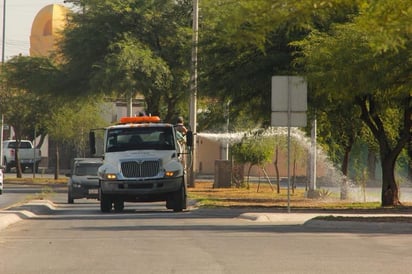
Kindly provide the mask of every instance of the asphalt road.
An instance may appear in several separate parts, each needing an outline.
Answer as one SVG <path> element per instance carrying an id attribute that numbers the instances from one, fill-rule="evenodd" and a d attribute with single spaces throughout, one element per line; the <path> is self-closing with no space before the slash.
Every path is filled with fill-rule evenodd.
<path id="1" fill-rule="evenodd" d="M 0 195 L 0 209 L 4 209 L 9 207 L 19 202 L 24 201 L 30 198 L 30 197 L 34 197 L 35 194 L 41 192 L 41 187 L 34 185 L 33 186 L 21 185 L 7 184 L 4 186 L 4 190 L 2 195 Z"/>
<path id="2" fill-rule="evenodd" d="M 245 212 L 241 210 L 225 209 L 191 209 L 180 214 L 165 209 L 164 203 L 144 204 L 127 204 L 125 212 L 120 214 L 102 214 L 99 209 L 99 204 L 93 200 L 76 200 L 74 205 L 66 205 L 66 193 L 58 192 L 50 198 L 53 203 L 47 204 L 27 204 L 13 209 L 30 210 L 36 214 L 30 218 L 26 218 L 0 231 L 0 273 L 137 273 L 317 273 L 410 273 L 412 237 L 412 227 L 405 224 L 392 225 L 378 223 L 324 222 L 309 220 L 303 223 L 291 221 L 291 217 L 299 217 L 303 215 L 285 213 L 267 222 L 252 221 L 241 217 Z"/>

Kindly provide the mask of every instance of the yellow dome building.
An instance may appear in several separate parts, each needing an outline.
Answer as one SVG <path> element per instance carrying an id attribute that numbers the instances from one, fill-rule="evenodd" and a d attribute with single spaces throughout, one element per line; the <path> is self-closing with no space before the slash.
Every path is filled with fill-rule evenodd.
<path id="1" fill-rule="evenodd" d="M 61 35 L 60 32 L 63 30 L 67 23 L 67 15 L 69 10 L 65 6 L 57 4 L 53 4 L 45 7 L 40 10 L 37 14 L 33 22 L 31 31 L 30 40 L 30 56 L 46 56 L 50 54 L 55 48 L 56 43 Z"/>

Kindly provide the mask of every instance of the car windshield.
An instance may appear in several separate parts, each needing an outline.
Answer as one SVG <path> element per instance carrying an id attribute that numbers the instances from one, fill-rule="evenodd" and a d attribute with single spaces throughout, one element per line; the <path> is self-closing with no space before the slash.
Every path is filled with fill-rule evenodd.
<path id="1" fill-rule="evenodd" d="M 173 134 L 173 127 L 133 127 L 131 128 L 118 128 L 109 130 L 107 140 L 107 148 L 106 152 L 110 152 L 132 150 L 144 150 L 148 149 L 163 150 L 175 150 L 175 144 Z"/>
<path id="2" fill-rule="evenodd" d="M 88 175 L 97 176 L 97 174 L 98 168 L 102 165 L 98 163 L 79 163 L 75 166 L 75 170 L 74 174 L 78 176 L 86 176 Z"/>

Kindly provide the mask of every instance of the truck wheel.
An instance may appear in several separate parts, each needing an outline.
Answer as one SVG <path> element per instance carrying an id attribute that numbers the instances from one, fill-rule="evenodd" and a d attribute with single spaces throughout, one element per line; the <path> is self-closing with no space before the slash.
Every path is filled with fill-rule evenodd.
<path id="1" fill-rule="evenodd" d="M 175 212 L 179 212 L 184 211 L 182 210 L 186 208 L 187 200 L 186 193 L 186 189 L 184 183 L 182 183 L 182 185 L 180 189 L 174 193 L 172 194 L 173 206 L 173 211 Z"/>
<path id="2" fill-rule="evenodd" d="M 115 212 L 122 212 L 124 208 L 124 201 L 119 199 L 120 200 L 115 200 L 114 203 L 114 208 Z"/>
<path id="3" fill-rule="evenodd" d="M 73 204 L 74 203 L 74 199 L 73 198 L 70 191 L 68 193 L 68 201 L 67 199 L 68 203 L 69 204 Z"/>
<path id="4" fill-rule="evenodd" d="M 110 212 L 112 208 L 112 201 L 108 196 L 104 194 L 100 194 L 100 206 L 101 212 L 106 213 Z"/>

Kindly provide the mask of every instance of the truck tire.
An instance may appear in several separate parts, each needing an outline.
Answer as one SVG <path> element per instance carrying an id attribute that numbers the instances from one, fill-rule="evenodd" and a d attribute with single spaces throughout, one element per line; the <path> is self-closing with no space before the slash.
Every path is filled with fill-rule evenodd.
<path id="1" fill-rule="evenodd" d="M 74 200 L 72 196 L 70 190 L 68 193 L 68 204 L 73 204 L 74 202 Z"/>
<path id="2" fill-rule="evenodd" d="M 101 212 L 106 213 L 110 212 L 112 208 L 112 201 L 109 196 L 104 194 L 100 193 L 100 206 Z"/>
<path id="3" fill-rule="evenodd" d="M 186 193 L 186 189 L 184 183 L 182 183 L 181 188 L 177 191 L 172 194 L 172 198 L 173 210 L 175 212 L 182 212 L 184 208 L 185 210 L 186 208 L 187 200 Z"/>
<path id="4" fill-rule="evenodd" d="M 120 199 L 118 199 L 114 201 L 114 208 L 115 212 L 122 212 L 124 208 L 124 201 Z"/>

